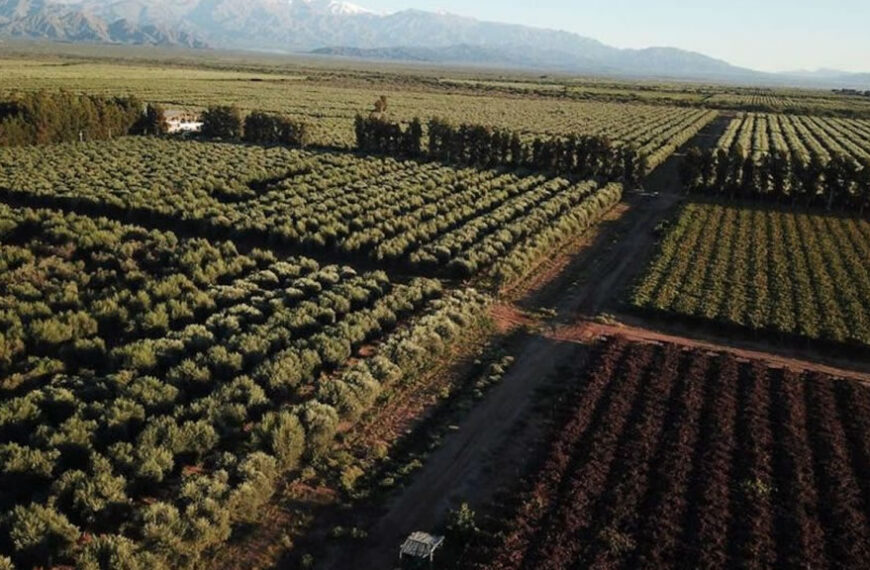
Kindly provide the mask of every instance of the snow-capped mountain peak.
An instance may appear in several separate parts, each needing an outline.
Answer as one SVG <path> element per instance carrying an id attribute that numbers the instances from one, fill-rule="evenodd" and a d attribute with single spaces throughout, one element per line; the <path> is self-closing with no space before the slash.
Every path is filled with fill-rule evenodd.
<path id="1" fill-rule="evenodd" d="M 332 0 L 329 5 L 329 10 L 334 14 L 374 14 L 374 12 L 360 6 L 347 2 L 333 1 Z"/>
<path id="2" fill-rule="evenodd" d="M 338 0 L 290 0 L 296 6 L 300 6 L 321 14 L 344 15 L 377 14 L 372 11 L 352 3 Z"/>

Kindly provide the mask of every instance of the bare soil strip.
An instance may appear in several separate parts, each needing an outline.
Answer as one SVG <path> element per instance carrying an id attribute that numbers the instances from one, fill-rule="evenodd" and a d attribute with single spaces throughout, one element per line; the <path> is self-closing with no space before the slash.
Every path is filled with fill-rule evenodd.
<path id="1" fill-rule="evenodd" d="M 800 358 L 786 356 L 763 350 L 736 347 L 729 344 L 723 344 L 655 331 L 622 323 L 612 324 L 604 324 L 586 320 L 573 326 L 561 327 L 548 337 L 561 342 L 576 342 L 587 344 L 601 337 L 622 337 L 633 341 L 675 344 L 690 349 L 699 349 L 731 354 L 740 359 L 763 361 L 775 368 L 785 368 L 797 371 L 811 371 L 854 380 L 870 384 L 870 370 L 862 371 L 829 365 Z"/>

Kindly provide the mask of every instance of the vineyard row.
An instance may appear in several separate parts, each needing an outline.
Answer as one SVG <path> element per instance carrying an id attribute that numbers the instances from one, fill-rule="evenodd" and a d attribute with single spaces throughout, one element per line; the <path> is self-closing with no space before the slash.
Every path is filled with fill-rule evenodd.
<path id="1" fill-rule="evenodd" d="M 760 362 L 741 362 L 728 355 L 688 350 L 672 345 L 631 344 L 617 339 L 605 345 L 588 372 L 579 369 L 571 372 L 579 386 L 564 424 L 555 432 L 548 452 L 513 514 L 502 520 L 502 530 L 476 567 L 492 570 L 595 568 L 862 568 L 870 555 L 870 528 L 867 517 L 870 488 L 866 474 L 870 455 L 870 391 L 866 386 L 817 374 L 770 368 Z"/>

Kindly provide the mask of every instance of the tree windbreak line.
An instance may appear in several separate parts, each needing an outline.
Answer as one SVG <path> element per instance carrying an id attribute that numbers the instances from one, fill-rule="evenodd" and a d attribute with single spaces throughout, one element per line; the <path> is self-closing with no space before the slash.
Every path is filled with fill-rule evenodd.
<path id="1" fill-rule="evenodd" d="M 146 104 L 134 97 L 107 97 L 60 92 L 42 91 L 15 95 L 5 101 L 0 101 L 0 146 L 17 146 L 84 141 L 106 140 L 127 135 L 164 135 L 170 130 L 165 111 L 160 105 Z M 310 134 L 307 124 L 279 114 L 254 111 L 245 117 L 236 106 L 213 106 L 202 113 L 202 135 L 208 138 L 264 144 L 280 144 L 303 148 L 309 144 Z"/>
<path id="2" fill-rule="evenodd" d="M 548 172 L 562 176 L 572 176 L 582 179 L 594 178 L 609 181 L 622 181 L 628 184 L 637 184 L 648 171 L 648 159 L 637 147 L 627 144 L 616 144 L 604 136 L 576 135 L 548 138 L 536 137 L 532 140 L 524 140 L 518 132 L 471 124 L 455 125 L 443 119 L 433 118 L 427 124 L 427 143 L 425 151 L 423 143 L 424 133 L 419 119 L 414 119 L 405 126 L 374 114 L 368 117 L 357 115 L 355 122 L 357 148 L 362 152 L 408 158 L 427 158 L 446 163 L 487 168 L 504 167 Z"/>
<path id="3" fill-rule="evenodd" d="M 107 97 L 60 92 L 43 91 L 15 95 L 5 101 L 0 102 L 0 146 L 13 146 L 69 142 L 83 140 L 104 140 L 125 135 L 150 133 L 155 134 L 165 122 L 162 118 L 162 112 L 156 107 L 147 107 L 136 97 Z"/>
<path id="4" fill-rule="evenodd" d="M 261 111 L 253 111 L 244 119 L 240 108 L 232 106 L 215 106 L 207 109 L 202 115 L 202 135 L 207 138 L 233 141 L 242 140 L 246 142 L 265 144 L 280 144 L 303 148 L 309 144 L 310 134 L 307 124 L 279 114 L 268 113 Z"/>
<path id="5" fill-rule="evenodd" d="M 865 121 L 812 116 L 745 113 L 733 117 L 712 150 L 691 150 L 682 166 L 682 180 L 690 191 L 735 198 L 760 200 L 812 207 L 851 209 L 862 215 L 870 199 L 870 124 Z"/>
<path id="6" fill-rule="evenodd" d="M 264 250 L 241 256 L 230 243 L 214 243 L 83 216 L 0 206 L 0 365 L 0 550 L 19 568 L 52 567 L 156 569 L 202 567 L 202 555 L 227 541 L 236 525 L 255 521 L 283 475 L 305 467 L 328 450 L 340 422 L 354 421 L 371 408 L 389 387 L 423 372 L 483 317 L 488 299 L 470 289 L 443 294 L 439 281 L 420 279 L 396 285 L 381 271 L 360 274 L 348 267 L 322 266 L 307 258 L 277 258 Z M 127 317 L 137 313 L 146 316 L 133 327 Z M 359 348 L 377 343 L 362 355 Z"/>
<path id="7" fill-rule="evenodd" d="M 728 150 L 710 150 L 690 149 L 680 167 L 681 179 L 688 192 L 722 196 L 729 198 L 754 199 L 798 205 L 840 209 L 857 211 L 862 216 L 870 210 L 870 158 L 855 159 L 835 153 L 826 163 L 815 153 L 806 159 L 781 152 L 747 154 L 738 143 Z"/>

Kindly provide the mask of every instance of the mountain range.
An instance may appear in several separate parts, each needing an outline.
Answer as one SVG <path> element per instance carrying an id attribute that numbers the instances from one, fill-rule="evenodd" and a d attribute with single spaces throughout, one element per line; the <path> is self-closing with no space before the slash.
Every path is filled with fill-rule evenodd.
<path id="1" fill-rule="evenodd" d="M 673 48 L 620 49 L 574 33 L 476 20 L 451 14 L 409 10 L 388 14 L 379 14 L 340 0 L 0 0 L 0 36 L 76 42 L 98 42 L 248 50 L 287 53 L 304 53 L 381 60 L 478 65 L 597 74 L 667 77 L 759 83 L 768 82 L 779 77 L 743 68 L 701 54 Z M 870 88 L 870 77 L 826 71 L 822 74 L 799 74 L 783 76 L 804 82 L 822 81 L 843 87 Z"/>

